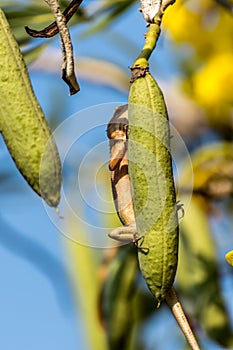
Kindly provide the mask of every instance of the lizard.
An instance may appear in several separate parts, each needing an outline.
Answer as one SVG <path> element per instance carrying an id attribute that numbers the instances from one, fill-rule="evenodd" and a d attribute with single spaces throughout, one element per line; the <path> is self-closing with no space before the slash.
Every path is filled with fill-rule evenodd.
<path id="1" fill-rule="evenodd" d="M 107 131 L 107 135 L 109 139 L 110 147 L 110 155 L 109 168 L 111 172 L 111 183 L 114 202 L 118 216 L 123 226 L 116 228 L 109 233 L 109 237 L 121 242 L 127 243 L 131 242 L 140 249 L 147 249 L 138 246 L 137 241 L 141 238 L 138 238 L 134 212 L 133 207 L 130 186 L 130 180 L 128 172 L 127 138 L 128 120 L 128 104 L 115 108 L 113 116 L 108 124 Z M 182 306 L 177 296 L 174 286 L 172 286 L 168 292 L 165 299 L 172 312 L 186 339 L 192 350 L 200 350 L 199 346 L 183 310 Z"/>

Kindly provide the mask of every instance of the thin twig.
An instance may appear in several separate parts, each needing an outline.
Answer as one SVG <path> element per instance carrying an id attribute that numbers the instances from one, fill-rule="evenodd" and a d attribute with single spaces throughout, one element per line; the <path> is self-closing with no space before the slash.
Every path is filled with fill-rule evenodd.
<path id="1" fill-rule="evenodd" d="M 73 48 L 72 43 L 70 37 L 69 31 L 66 25 L 66 21 L 64 16 L 59 7 L 58 0 L 44 0 L 50 7 L 56 21 L 60 36 L 61 40 L 62 52 L 62 76 L 63 80 L 67 83 L 70 89 L 70 95 L 77 93 L 80 89 L 75 76 L 74 69 Z"/>
<path id="2" fill-rule="evenodd" d="M 185 315 L 182 307 L 177 297 L 174 287 L 170 287 L 172 288 L 168 291 L 166 298 L 166 301 L 172 312 L 176 320 L 187 340 L 192 350 L 200 350 L 200 348 L 196 340 L 193 332 L 187 319 Z"/>
<path id="3" fill-rule="evenodd" d="M 226 0 L 216 0 L 214 1 L 223 7 L 227 10 L 232 14 L 233 14 L 233 5 L 230 1 Z"/>
<path id="4" fill-rule="evenodd" d="M 148 62 L 150 57 L 156 46 L 156 44 L 160 35 L 161 30 L 160 28 L 162 20 L 164 13 L 168 6 L 174 4 L 176 0 L 163 0 L 162 2 L 159 10 L 153 19 L 153 23 L 151 23 L 150 22 L 148 31 L 145 35 L 145 42 L 143 48 L 133 64 L 134 65 L 130 67 L 132 75 L 131 82 L 132 82 L 136 79 L 144 75 L 148 69 Z M 148 4 L 150 1 L 148 0 Z"/>
<path id="5" fill-rule="evenodd" d="M 163 15 L 168 6 L 172 5 L 177 1 L 175 0 L 164 0 L 162 1 L 161 10 L 161 11 Z"/>
<path id="6" fill-rule="evenodd" d="M 152 53 L 156 46 L 156 44 L 160 34 L 160 30 L 161 18 L 160 16 L 156 21 L 156 23 L 150 24 L 148 31 L 145 35 L 145 42 L 143 48 L 131 68 L 131 70 L 136 68 L 134 67 L 137 67 L 144 68 L 148 66 L 148 61 Z"/>
<path id="7" fill-rule="evenodd" d="M 56 21 L 54 22 L 45 28 L 39 31 L 32 29 L 27 26 L 25 26 L 25 29 L 27 33 L 31 36 L 35 38 L 49 38 L 59 33 L 59 30 Z M 73 0 L 67 7 L 63 12 L 64 17 L 65 19 L 65 23 L 69 23 L 68 22 L 72 17 L 79 7 L 83 0 Z"/>

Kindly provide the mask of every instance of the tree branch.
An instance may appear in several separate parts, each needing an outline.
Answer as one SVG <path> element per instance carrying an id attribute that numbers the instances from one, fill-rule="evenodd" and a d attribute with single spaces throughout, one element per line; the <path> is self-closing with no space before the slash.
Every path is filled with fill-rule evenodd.
<path id="1" fill-rule="evenodd" d="M 59 33 L 59 30 L 56 21 L 54 22 L 45 28 L 39 31 L 35 30 L 32 29 L 27 26 L 25 26 L 25 29 L 28 34 L 33 37 L 38 38 L 49 38 Z M 79 7 L 83 0 L 73 0 L 64 11 L 63 14 L 65 21 L 65 23 L 69 23 L 68 22 L 72 17 L 76 11 Z"/>
<path id="2" fill-rule="evenodd" d="M 148 62 L 151 55 L 155 48 L 161 31 L 160 27 L 164 13 L 168 6 L 174 4 L 176 0 L 163 0 L 160 4 L 160 8 L 152 20 L 152 24 L 150 22 L 148 31 L 145 35 L 145 42 L 143 48 L 134 63 L 130 68 L 132 73 L 132 77 L 131 82 L 141 76 L 143 76 L 148 69 Z M 145 0 L 144 3 L 144 8 L 146 5 L 146 1 L 148 4 L 152 2 L 149 0 Z M 157 0 L 155 5 L 158 6 Z M 156 7 L 157 12 L 158 7 Z M 144 15 L 145 18 L 145 14 Z"/>
<path id="3" fill-rule="evenodd" d="M 44 0 L 50 7 L 56 21 L 60 36 L 61 40 L 62 52 L 62 76 L 63 80 L 67 83 L 70 89 L 70 95 L 77 93 L 80 89 L 75 76 L 74 69 L 73 48 L 72 43 L 70 37 L 69 31 L 66 25 L 66 21 L 64 16 L 59 7 L 58 0 Z"/>

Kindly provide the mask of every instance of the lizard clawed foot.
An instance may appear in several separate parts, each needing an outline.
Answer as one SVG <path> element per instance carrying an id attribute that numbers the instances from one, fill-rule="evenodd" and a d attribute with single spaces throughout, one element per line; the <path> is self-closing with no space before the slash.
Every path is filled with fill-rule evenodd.
<path id="1" fill-rule="evenodd" d="M 185 213 L 184 207 L 183 209 L 184 204 L 179 201 L 181 200 L 177 201 L 176 205 L 177 207 L 177 213 L 180 209 L 181 211 L 181 216 L 177 218 L 180 220 L 184 217 Z"/>
<path id="2" fill-rule="evenodd" d="M 144 236 L 140 236 L 140 238 L 136 233 L 133 240 L 133 245 L 136 247 L 145 254 L 148 254 L 149 252 L 149 248 L 144 247 L 140 244 L 142 244 L 144 240 Z M 140 240 L 141 242 L 139 245 Z"/>

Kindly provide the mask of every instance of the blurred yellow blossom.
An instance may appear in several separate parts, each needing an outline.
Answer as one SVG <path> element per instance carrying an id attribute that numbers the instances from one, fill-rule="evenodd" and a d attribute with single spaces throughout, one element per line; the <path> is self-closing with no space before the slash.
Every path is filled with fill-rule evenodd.
<path id="1" fill-rule="evenodd" d="M 180 0 L 178 0 L 166 13 L 164 17 L 163 24 L 169 32 L 173 40 L 178 43 L 184 43 L 192 45 L 196 53 L 201 57 L 206 57 L 213 53 L 231 49 L 233 50 L 233 24 L 232 15 L 220 7 L 212 0 L 191 0 L 185 3 Z"/>
<path id="2" fill-rule="evenodd" d="M 233 53 L 224 53 L 222 54 L 214 55 L 201 67 L 193 77 L 193 91 L 197 101 L 201 105 L 208 108 L 217 108 L 226 107 L 229 105 L 233 105 Z"/>
<path id="3" fill-rule="evenodd" d="M 163 24 L 169 33 L 172 40 L 181 47 L 190 48 L 189 53 L 180 56 L 180 64 L 184 73 L 181 77 L 180 85 L 183 89 L 198 105 L 202 107 L 212 124 L 217 128 L 224 125 L 224 128 L 232 127 L 233 93 L 233 18 L 231 13 L 212 0 L 190 0 L 186 2 L 181 0 L 177 0 L 175 4 L 169 8 L 164 17 Z"/>

